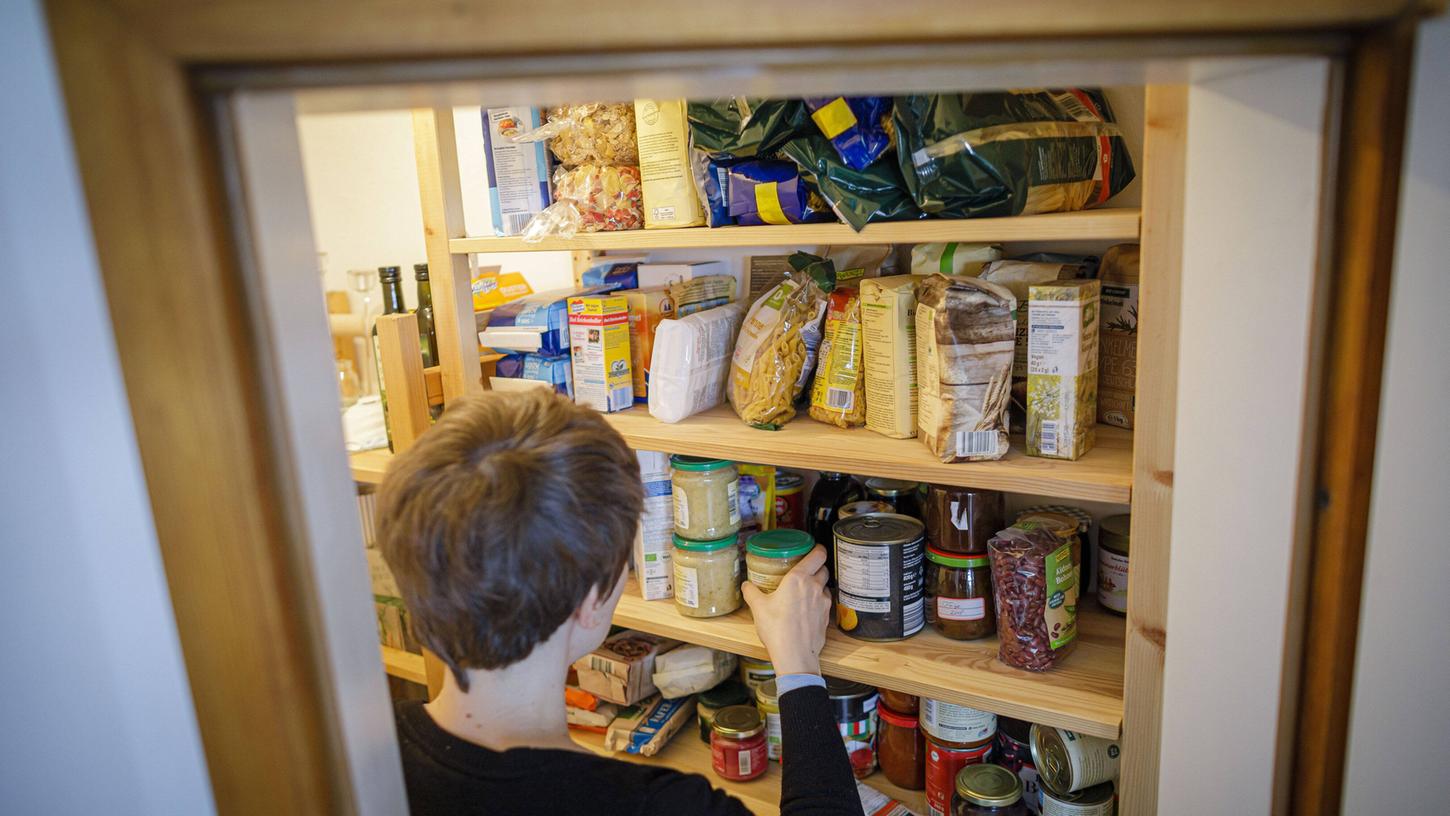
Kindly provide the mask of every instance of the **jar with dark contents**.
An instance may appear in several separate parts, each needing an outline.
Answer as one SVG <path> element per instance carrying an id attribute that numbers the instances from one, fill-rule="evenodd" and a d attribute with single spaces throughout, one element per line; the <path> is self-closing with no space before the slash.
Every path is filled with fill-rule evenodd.
<path id="1" fill-rule="evenodd" d="M 994 762 L 1017 774 L 1023 786 L 1023 799 L 1029 803 L 1037 801 L 1039 796 L 1039 777 L 1031 754 L 1030 735 L 1032 723 L 1014 718 L 998 716 L 998 729 L 994 744 Z"/>
<path id="2" fill-rule="evenodd" d="M 757 778 L 765 772 L 767 765 L 767 743 L 765 733 L 765 725 L 757 709 L 749 705 L 737 705 L 721 709 L 714 718 L 711 735 L 712 767 L 716 774 L 727 780 L 744 781 Z"/>
<path id="3" fill-rule="evenodd" d="M 1014 773 L 998 765 L 990 764 L 979 764 L 963 768 L 956 777 L 952 808 L 952 816 L 1027 816 L 1028 811 L 1022 800 L 1022 790 L 1020 781 Z"/>
<path id="4" fill-rule="evenodd" d="M 959 640 L 972 640 L 991 636 L 996 630 L 989 561 L 986 555 L 969 555 L 947 552 L 928 546 L 925 576 L 927 600 L 926 619 L 934 628 L 948 638 Z"/>
<path id="5" fill-rule="evenodd" d="M 709 744 L 711 728 L 715 716 L 721 709 L 731 706 L 748 704 L 751 699 L 750 691 L 739 680 L 729 679 L 712 688 L 700 693 L 696 699 L 696 708 L 699 721 L 700 739 Z"/>
<path id="6" fill-rule="evenodd" d="M 877 737 L 877 714 L 879 695 L 873 687 L 861 683 L 826 677 L 827 691 L 854 775 L 858 779 L 866 779 L 876 767 Z"/>
<path id="7" fill-rule="evenodd" d="M 868 499 L 880 501 L 893 505 L 893 512 L 919 519 L 922 517 L 919 494 L 919 482 L 873 477 L 865 481 L 866 494 Z"/>
<path id="8" fill-rule="evenodd" d="M 880 700 L 882 705 L 896 713 L 905 715 L 916 716 L 919 710 L 919 700 L 917 696 L 884 688 L 879 688 Z"/>
<path id="9" fill-rule="evenodd" d="M 946 552 L 984 555 L 987 551 L 987 543 L 994 534 L 1004 526 L 1005 510 L 1005 496 L 997 491 L 942 485 L 930 485 L 924 504 L 924 517 L 929 545 Z"/>
<path id="10" fill-rule="evenodd" d="M 920 730 L 917 717 L 909 714 L 897 713 L 882 705 L 878 710 L 879 725 L 878 746 L 878 762 L 884 774 L 893 785 L 910 790 L 922 790 L 925 785 L 926 752 L 924 736 Z"/>
<path id="11" fill-rule="evenodd" d="M 865 494 L 861 484 L 848 474 L 837 472 L 823 471 L 811 492 L 807 508 L 807 526 L 815 541 L 826 548 L 827 556 L 828 584 L 834 587 L 834 547 L 833 528 L 839 517 L 837 512 L 841 507 L 865 499 Z"/>

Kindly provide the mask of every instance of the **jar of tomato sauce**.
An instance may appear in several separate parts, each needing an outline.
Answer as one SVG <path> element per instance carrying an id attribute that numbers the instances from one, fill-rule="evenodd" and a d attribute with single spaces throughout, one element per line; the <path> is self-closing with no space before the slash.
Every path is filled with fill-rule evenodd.
<path id="1" fill-rule="evenodd" d="M 920 790 L 924 788 L 926 753 L 924 739 L 916 716 L 895 712 L 882 705 L 878 710 L 879 723 L 878 740 L 878 762 L 887 779 L 894 785 L 910 790 Z"/>
<path id="2" fill-rule="evenodd" d="M 927 809 L 930 816 L 950 816 L 957 773 L 966 766 L 987 762 L 992 754 L 992 736 L 978 742 L 958 743 L 939 739 L 927 733 L 925 737 L 926 759 L 925 785 Z"/>
<path id="3" fill-rule="evenodd" d="M 767 746 L 764 723 L 757 708 L 749 705 L 736 705 L 721 709 L 716 715 L 712 725 L 711 740 L 712 765 L 715 773 L 725 779 L 733 781 L 745 781 L 757 778 L 764 774 L 767 766 Z"/>

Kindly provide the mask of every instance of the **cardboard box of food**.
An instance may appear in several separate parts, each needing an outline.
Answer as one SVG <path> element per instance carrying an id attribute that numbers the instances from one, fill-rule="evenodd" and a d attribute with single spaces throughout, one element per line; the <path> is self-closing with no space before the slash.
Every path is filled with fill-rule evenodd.
<path id="1" fill-rule="evenodd" d="M 921 275 L 899 275 L 879 278 L 863 278 L 860 283 L 860 302 L 867 428 L 892 438 L 910 438 L 916 436 L 916 417 L 918 405 L 918 388 L 916 368 L 915 313 L 915 285 L 926 277 Z"/>
<path id="2" fill-rule="evenodd" d="M 1103 423 L 1129 429 L 1134 428 L 1139 275 L 1139 247 L 1135 244 L 1121 244 L 1110 248 L 1104 255 L 1100 269 L 1102 316 L 1098 403 L 1098 420 Z"/>
<path id="3" fill-rule="evenodd" d="M 574 663 L 580 689 L 594 694 L 604 700 L 622 705 L 631 705 L 659 691 L 652 681 L 656 656 L 680 645 L 679 641 L 626 629 L 610 637 L 593 652 Z"/>
<path id="4" fill-rule="evenodd" d="M 576 403 L 593 407 L 602 412 L 612 412 L 626 409 L 633 404 L 633 387 L 629 331 L 628 301 L 623 295 L 614 294 L 571 297 L 568 302 L 568 320 L 575 399 Z"/>
<path id="5" fill-rule="evenodd" d="M 1072 280 L 1031 286 L 1029 298 L 1029 357 L 1027 413 L 1027 454 L 1036 456 L 1075 460 L 1092 448 L 1095 442 L 1100 314 L 1100 282 L 1096 280 Z"/>
<path id="6" fill-rule="evenodd" d="M 744 272 L 723 261 L 694 261 L 696 262 L 643 263 L 638 266 L 638 288 L 649 288 L 668 285 L 673 282 L 689 280 L 708 276 L 727 275 L 735 279 L 736 283 L 735 292 L 745 292 Z"/>
<path id="7" fill-rule="evenodd" d="M 499 266 L 475 267 L 471 272 L 471 289 L 474 312 L 488 311 L 504 304 L 534 294 L 532 289 L 522 274 L 518 272 L 501 272 Z"/>
<path id="8" fill-rule="evenodd" d="M 512 135 L 537 128 L 541 125 L 540 109 L 529 107 L 484 109 L 483 114 L 483 131 L 491 213 L 495 234 L 499 236 L 512 236 L 521 234 L 532 217 L 551 203 L 549 155 L 544 142 L 513 142 Z"/>

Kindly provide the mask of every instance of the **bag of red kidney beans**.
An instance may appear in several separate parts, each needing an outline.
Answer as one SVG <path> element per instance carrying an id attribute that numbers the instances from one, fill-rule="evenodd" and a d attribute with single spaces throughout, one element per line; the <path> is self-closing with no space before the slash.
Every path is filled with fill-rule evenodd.
<path id="1" fill-rule="evenodd" d="M 1077 631 L 1077 585 L 1070 544 L 1063 542 L 1049 530 L 1028 523 L 998 532 L 988 543 L 995 595 L 999 641 L 999 659 L 1008 665 L 1032 671 L 1046 671 L 1057 665 L 1074 648 Z"/>

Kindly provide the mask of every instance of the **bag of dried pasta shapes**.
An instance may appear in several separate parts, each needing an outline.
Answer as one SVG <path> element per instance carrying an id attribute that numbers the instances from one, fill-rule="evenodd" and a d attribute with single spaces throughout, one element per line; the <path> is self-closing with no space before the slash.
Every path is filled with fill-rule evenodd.
<path id="1" fill-rule="evenodd" d="M 1074 648 L 1077 631 L 1077 602 L 1079 589 L 1070 544 L 1065 542 L 1046 528 L 1028 522 L 999 532 L 988 542 L 999 643 L 999 659 L 1007 665 L 1032 671 L 1046 671 L 1056 666 Z"/>
<path id="2" fill-rule="evenodd" d="M 512 137 L 517 142 L 548 141 L 549 148 L 559 162 L 551 180 L 554 203 L 533 217 L 521 235 L 526 243 L 536 243 L 548 237 L 571 237 L 579 232 L 613 231 L 643 228 L 644 222 L 641 178 L 636 140 L 634 107 L 631 103 L 587 103 L 549 107 L 546 121 L 541 127 Z"/>
<path id="3" fill-rule="evenodd" d="M 944 463 L 1001 459 L 1008 451 L 1007 416 L 1015 344 L 1014 297 L 1006 288 L 974 278 L 933 275 L 918 285 L 915 317 L 918 394 L 917 426 L 919 439 Z"/>
<path id="4" fill-rule="evenodd" d="M 859 284 L 837 285 L 829 296 L 822 343 L 818 355 L 819 361 L 812 388 L 809 414 L 813 419 L 846 428 L 863 425 L 865 421 L 865 402 Z"/>
<path id="5" fill-rule="evenodd" d="M 776 429 L 796 416 L 795 404 L 802 394 L 813 370 L 827 304 L 827 290 L 834 287 L 834 269 L 830 261 L 803 253 L 796 253 L 790 257 L 791 269 L 782 280 L 753 303 L 740 330 L 732 358 L 728 396 L 738 415 L 747 423 L 757 427 Z"/>

